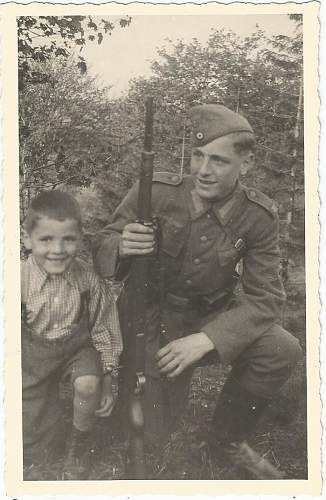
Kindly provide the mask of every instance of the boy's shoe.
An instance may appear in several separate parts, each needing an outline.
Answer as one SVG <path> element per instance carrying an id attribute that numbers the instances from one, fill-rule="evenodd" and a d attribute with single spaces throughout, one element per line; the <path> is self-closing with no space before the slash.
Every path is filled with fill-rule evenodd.
<path id="1" fill-rule="evenodd" d="M 81 431 L 73 427 L 71 435 L 67 445 L 66 452 L 63 463 L 62 480 L 83 480 L 88 479 L 91 462 L 91 432 L 87 431 Z"/>

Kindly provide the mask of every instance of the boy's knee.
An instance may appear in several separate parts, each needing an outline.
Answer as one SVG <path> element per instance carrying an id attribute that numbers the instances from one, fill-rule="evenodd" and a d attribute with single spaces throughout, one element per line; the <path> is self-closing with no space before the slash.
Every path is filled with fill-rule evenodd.
<path id="1" fill-rule="evenodd" d="M 99 393 L 100 387 L 100 377 L 93 375 L 87 375 L 85 376 L 81 376 L 75 379 L 74 384 L 74 389 L 77 394 L 81 397 L 86 399 L 95 395 Z"/>

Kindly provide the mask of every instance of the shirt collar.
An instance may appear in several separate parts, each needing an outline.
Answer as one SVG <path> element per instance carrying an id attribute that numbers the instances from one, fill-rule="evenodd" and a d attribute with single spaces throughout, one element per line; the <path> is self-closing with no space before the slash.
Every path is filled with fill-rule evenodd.
<path id="1" fill-rule="evenodd" d="M 33 277 L 34 285 L 39 293 L 41 291 L 45 283 L 50 277 L 45 270 L 40 267 L 32 255 L 29 260 Z M 72 285 L 76 280 L 75 275 L 75 261 L 73 261 L 69 267 L 64 273 L 60 275 L 60 279 L 61 278 L 65 279 L 68 283 Z"/>

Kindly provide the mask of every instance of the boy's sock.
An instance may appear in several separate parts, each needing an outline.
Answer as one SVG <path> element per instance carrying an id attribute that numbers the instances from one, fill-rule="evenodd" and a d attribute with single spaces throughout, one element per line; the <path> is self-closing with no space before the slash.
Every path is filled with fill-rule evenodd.
<path id="1" fill-rule="evenodd" d="M 80 480 L 87 479 L 89 474 L 91 453 L 91 438 L 92 434 L 91 430 L 82 431 L 73 426 L 70 438 L 67 444 L 66 452 L 63 464 L 62 480 Z"/>

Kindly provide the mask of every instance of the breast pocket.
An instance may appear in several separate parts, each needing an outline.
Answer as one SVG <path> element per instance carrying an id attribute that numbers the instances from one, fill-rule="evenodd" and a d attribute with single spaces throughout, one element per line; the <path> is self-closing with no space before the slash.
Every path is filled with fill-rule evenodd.
<path id="1" fill-rule="evenodd" d="M 185 245 L 188 231 L 187 226 L 181 224 L 173 220 L 169 219 L 166 219 L 161 221 L 161 248 L 164 254 L 166 254 L 171 257 L 175 258 L 178 256 Z"/>
<path id="2" fill-rule="evenodd" d="M 238 261 L 241 257 L 240 253 L 238 251 L 234 246 L 230 246 L 230 247 L 226 249 L 218 250 L 218 259 L 220 267 L 233 266 L 235 266 Z"/>

